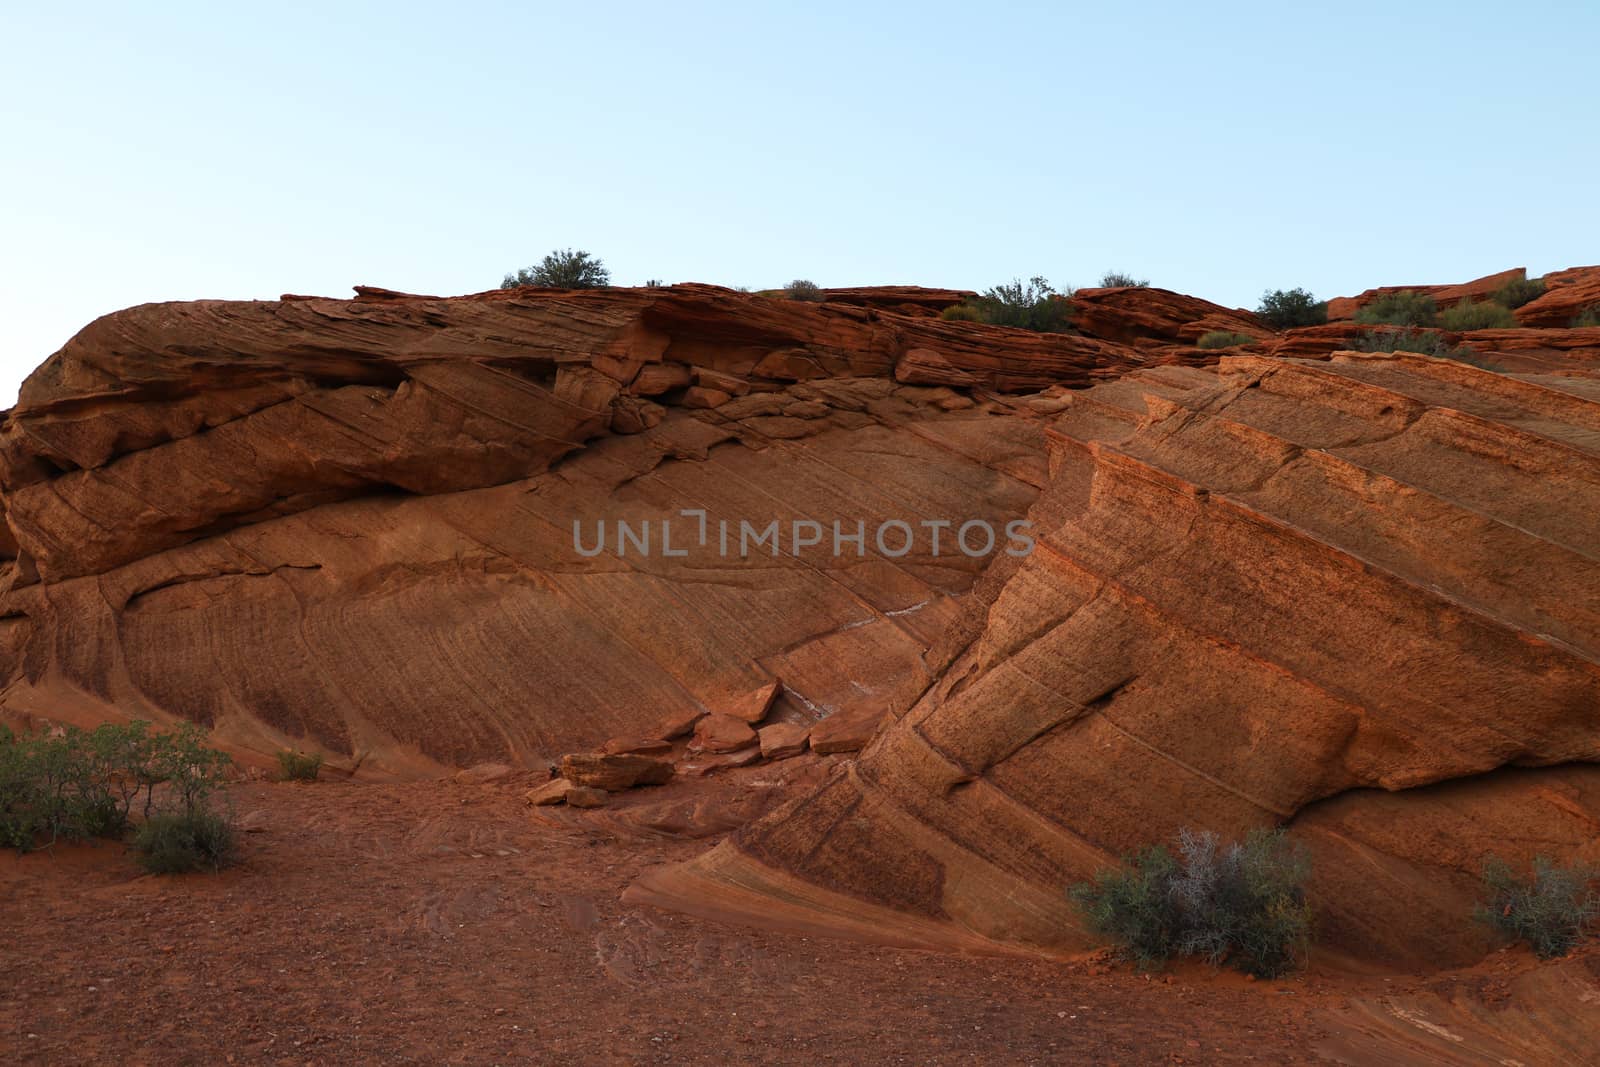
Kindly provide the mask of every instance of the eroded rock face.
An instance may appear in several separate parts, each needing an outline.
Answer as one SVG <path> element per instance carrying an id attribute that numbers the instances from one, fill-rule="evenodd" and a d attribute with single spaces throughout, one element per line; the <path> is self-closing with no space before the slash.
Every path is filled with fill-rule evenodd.
<path id="1" fill-rule="evenodd" d="M 363 288 L 356 300 L 209 301 L 136 307 L 94 322 L 30 377 L 0 430 L 0 486 L 5 508 L 0 646 L 6 712 L 90 721 L 126 716 L 199 720 L 238 753 L 307 746 L 358 775 L 427 775 L 491 760 L 536 767 L 615 738 L 677 737 L 705 713 L 758 705 L 780 675 L 788 714 L 811 721 L 870 702 L 910 705 L 959 647 L 951 635 L 985 560 L 927 551 L 818 553 L 678 554 L 702 511 L 713 537 L 720 521 L 840 523 L 975 519 L 1000 525 L 1025 513 L 1046 477 L 1041 416 L 1024 394 L 1078 385 L 1169 356 L 1086 335 L 1042 335 L 937 319 L 963 293 L 910 289 L 828 291 L 820 304 L 761 298 L 707 286 L 668 289 L 498 292 L 444 300 Z M 656 528 L 652 552 L 621 547 L 617 521 Z M 677 517 L 670 556 L 659 523 Z M 600 521 L 611 536 L 591 554 Z"/>
<path id="2" fill-rule="evenodd" d="M 1600 326 L 1574 329 L 1538 328 L 1489 329 L 1465 332 L 1433 331 L 1444 345 L 1462 348 L 1465 357 L 1489 368 L 1517 372 L 1555 372 L 1567 367 L 1583 369 L 1600 362 Z M 1325 358 L 1359 344 L 1361 338 L 1385 328 L 1345 321 L 1289 330 L 1261 343 L 1260 352 L 1275 357 L 1298 358 Z"/>
<path id="3" fill-rule="evenodd" d="M 7 520 L 26 565 L 48 580 L 93 574 L 226 529 L 344 498 L 381 491 L 434 495 L 530 478 L 612 430 L 647 432 L 663 415 L 653 397 L 693 407 L 819 379 L 889 379 L 908 352 L 934 353 L 938 367 L 919 366 L 914 385 L 956 384 L 1015 390 L 1086 381 L 1135 360 L 1132 352 L 1092 338 L 1011 331 L 997 344 L 995 329 L 845 304 L 818 306 L 689 285 L 670 289 L 500 293 L 448 300 L 413 298 L 145 305 L 96 321 L 29 378 L 0 439 L 0 480 L 6 495 Z M 800 437 L 810 414 L 774 410 L 757 429 L 772 438 Z M 819 392 L 802 390 L 783 398 L 789 403 L 829 403 Z M 863 411 L 887 391 L 842 405 Z M 666 447 L 705 448 L 708 442 L 671 442 Z"/>
<path id="4" fill-rule="evenodd" d="M 1556 271 L 1544 276 L 1546 291 L 1541 297 L 1515 310 L 1518 322 L 1524 326 L 1540 328 L 1557 328 L 1570 327 L 1578 316 L 1587 311 L 1600 310 L 1600 265 Z"/>
<path id="5" fill-rule="evenodd" d="M 1519 326 L 1544 331 L 1565 330 L 1573 326 L 1574 320 L 1584 312 L 1600 308 L 1600 265 L 1554 271 L 1541 277 L 1546 291 L 1538 298 L 1513 310 Z M 1356 296 L 1332 299 L 1328 303 L 1329 324 L 1343 325 L 1349 323 L 1360 309 L 1383 295 L 1409 290 L 1432 297 L 1439 308 L 1449 308 L 1464 298 L 1477 302 L 1489 300 L 1508 282 L 1527 280 L 1525 268 L 1514 268 L 1465 283 L 1448 285 L 1387 286 L 1370 289 Z M 1474 341 L 1483 334 L 1511 331 L 1483 331 L 1465 336 Z"/>
<path id="6" fill-rule="evenodd" d="M 1228 356 L 1216 367 L 1147 369 L 1076 395 L 1050 427 L 1052 479 L 1032 510 L 1040 546 L 994 590 L 982 631 L 921 700 L 812 796 L 746 828 L 698 862 L 650 874 L 631 897 L 713 914 L 914 944 L 1058 951 L 1090 945 L 1063 890 L 1124 854 L 1196 826 L 1238 836 L 1252 827 L 1288 824 L 1315 853 L 1314 895 L 1332 951 L 1427 968 L 1471 960 L 1489 944 L 1470 916 L 1486 851 L 1526 862 L 1535 850 L 1596 860 L 1599 800 L 1600 680 L 1600 381 L 1591 372 L 1512 376 L 1427 357 L 1339 354 L 1324 362 Z"/>
<path id="7" fill-rule="evenodd" d="M 1203 333 L 1220 330 L 1261 338 L 1272 333 L 1251 313 L 1242 309 L 1227 310 L 1201 299 L 1154 287 L 1080 288 L 1073 295 L 1074 325 L 1095 336 L 1134 345 L 1163 343 L 1192 345 Z"/>
<path id="8" fill-rule="evenodd" d="M 1526 280 L 1526 268 L 1513 268 L 1464 283 L 1444 285 L 1396 285 L 1373 288 L 1353 297 L 1334 298 L 1328 301 L 1328 317 L 1331 322 L 1352 319 L 1357 311 L 1381 296 L 1408 290 L 1432 297 L 1440 308 L 1447 308 L 1466 298 L 1476 302 L 1490 299 L 1505 283 Z"/>
<path id="9" fill-rule="evenodd" d="M 1350 323 L 1267 337 L 1248 315 L 1158 290 L 1089 290 L 1075 297 L 1080 335 L 1041 335 L 937 318 L 962 293 L 846 291 L 809 304 L 684 285 L 667 290 L 497 293 L 443 300 L 367 290 L 355 301 L 206 302 L 134 308 L 94 323 L 36 373 L 0 429 L 1 712 L 87 722 L 130 716 L 201 721 L 238 754 L 309 748 L 358 776 L 417 776 L 488 763 L 540 768 L 571 752 L 634 760 L 692 732 L 737 743 L 676 764 L 685 778 L 718 773 L 806 746 L 836 769 L 830 779 L 690 867 L 659 873 L 632 895 L 714 914 L 912 944 L 1047 951 L 1086 945 L 1063 886 L 1185 824 L 1230 832 L 1288 822 L 1316 852 L 1318 902 L 1336 951 L 1432 966 L 1473 957 L 1484 945 L 1468 914 L 1484 850 L 1595 856 L 1599 601 L 1599 424 L 1592 330 L 1519 328 L 1469 338 L 1514 375 L 1418 357 L 1341 354 Z M 1039 545 L 1027 559 L 862 545 L 862 551 L 718 550 L 721 522 L 820 527 L 979 520 L 996 528 L 1028 515 Z M 1254 350 L 1323 360 L 1197 354 L 1192 338 L 1217 327 L 1265 338 Z"/>

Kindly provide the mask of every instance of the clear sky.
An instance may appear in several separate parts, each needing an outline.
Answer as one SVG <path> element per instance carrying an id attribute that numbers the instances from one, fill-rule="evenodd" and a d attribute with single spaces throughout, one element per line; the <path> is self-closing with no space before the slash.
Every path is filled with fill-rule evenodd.
<path id="1" fill-rule="evenodd" d="M 95 316 L 139 302 L 207 297 L 272 298 L 285 291 L 345 296 L 354 283 L 441 294 L 481 291 L 556 246 L 582 247 L 604 257 L 619 285 L 655 278 L 767 287 L 805 276 L 823 285 L 898 283 L 977 288 L 1041 272 L 1059 285 L 1091 283 L 1113 267 L 1231 305 L 1253 306 L 1263 289 L 1304 285 L 1325 298 L 1380 284 L 1455 281 L 1518 265 L 1537 272 L 1600 261 L 1600 2 L 1257 3 L 739 3 L 471 4 L 0 3 L 0 404 L 11 403 L 20 378 Z"/>

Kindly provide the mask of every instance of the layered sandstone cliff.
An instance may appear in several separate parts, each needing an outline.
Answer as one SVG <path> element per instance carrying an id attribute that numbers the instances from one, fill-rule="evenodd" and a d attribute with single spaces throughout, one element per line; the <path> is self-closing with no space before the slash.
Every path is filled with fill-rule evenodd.
<path id="1" fill-rule="evenodd" d="M 942 670 L 958 606 L 987 561 L 918 544 L 908 554 L 785 552 L 735 559 L 703 549 L 686 558 L 662 552 L 660 522 L 687 510 L 718 520 L 817 524 L 983 520 L 1000 526 L 1026 512 L 1045 476 L 1040 418 L 1062 402 L 1030 393 L 1088 382 L 1173 355 L 1085 335 L 1043 335 L 938 319 L 963 293 L 909 288 L 829 291 L 821 304 L 755 297 L 707 285 L 640 290 L 512 291 L 443 300 L 362 289 L 358 298 L 146 305 L 98 319 L 32 375 L 0 432 L 0 487 L 6 512 L 0 658 L 7 711 L 89 721 L 126 715 L 201 720 L 237 750 L 269 753 L 286 745 L 323 750 L 334 768 L 410 776 L 492 759 L 532 765 L 688 710 L 707 710 L 780 674 L 797 713 L 811 718 L 862 707 L 906 708 Z M 572 523 L 585 523 L 657 527 L 655 552 L 579 552 Z"/>
<path id="2" fill-rule="evenodd" d="M 649 875 L 633 898 L 715 914 L 929 945 L 1056 951 L 1091 945 L 1062 888 L 1187 825 L 1240 835 L 1250 827 L 1288 825 L 1312 847 L 1321 938 L 1342 953 L 1422 967 L 1469 961 L 1489 944 L 1469 917 L 1484 854 L 1600 858 L 1600 526 L 1600 378 L 1591 373 L 1504 375 L 1446 360 L 1342 353 L 1325 362 L 1227 356 L 1216 367 L 1144 369 L 1078 394 L 1050 426 L 1051 479 L 1032 511 L 1040 547 L 993 591 L 982 631 L 915 706 L 817 792 L 743 831 L 694 864 Z"/>
<path id="3" fill-rule="evenodd" d="M 1597 858 L 1600 613 L 1594 510 L 1600 499 L 1600 329 L 1565 325 L 1593 277 L 1578 269 L 1518 312 L 1524 328 L 1458 336 L 1476 363 L 1342 352 L 1363 328 L 1347 321 L 1274 335 L 1249 314 L 1158 289 L 1085 290 L 1074 297 L 1076 334 L 1042 335 L 938 318 L 961 292 L 911 289 L 835 290 L 809 304 L 702 286 L 584 292 L 514 291 L 443 300 L 362 289 L 358 298 L 147 305 L 97 320 L 36 372 L 0 428 L 0 668 L 4 717 L 195 719 L 244 758 L 291 746 L 322 751 L 337 772 L 413 778 L 491 760 L 527 766 L 721 710 L 782 679 L 781 718 L 798 724 L 891 721 L 861 759 L 688 867 L 659 872 L 631 892 L 636 899 L 806 929 L 982 950 L 1057 951 L 1086 944 L 1061 887 L 1185 824 L 1229 832 L 1286 823 L 1313 847 L 1325 942 L 1349 956 L 1420 965 L 1469 960 L 1487 944 L 1464 916 L 1486 850 Z M 935 550 L 925 535 L 891 552 L 873 532 L 972 521 L 997 530 L 1026 517 L 1039 541 L 1032 555 Z M 1213 328 L 1259 338 L 1220 360 L 1192 346 Z M 782 530 L 783 543 L 740 552 L 740 523 Z"/>

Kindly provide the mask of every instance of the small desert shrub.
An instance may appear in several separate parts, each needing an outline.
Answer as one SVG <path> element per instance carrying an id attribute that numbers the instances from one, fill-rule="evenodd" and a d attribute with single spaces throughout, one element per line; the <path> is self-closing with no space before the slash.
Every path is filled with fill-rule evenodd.
<path id="1" fill-rule="evenodd" d="M 1025 283 L 1016 278 L 1012 283 L 996 286 L 958 306 L 966 309 L 946 308 L 940 315 L 946 320 L 969 321 L 1028 329 L 1040 332 L 1067 332 L 1070 328 L 1071 304 L 1064 298 L 1071 293 L 1058 293 L 1043 276 L 1035 276 Z"/>
<path id="2" fill-rule="evenodd" d="M 1403 329 L 1399 330 L 1378 330 L 1365 332 L 1350 340 L 1350 347 L 1356 351 L 1379 353 L 1405 351 L 1434 356 L 1449 357 L 1456 351 L 1449 346 L 1438 331 L 1428 330 Z"/>
<path id="3" fill-rule="evenodd" d="M 233 827 L 225 816 L 204 808 L 191 810 L 156 814 L 141 824 L 136 832 L 133 843 L 140 864 L 148 873 L 168 874 L 221 869 L 234 861 L 236 847 Z"/>
<path id="4" fill-rule="evenodd" d="M 1493 372 L 1505 372 L 1504 366 L 1484 358 L 1469 344 L 1450 346 L 1437 330 L 1380 330 L 1367 332 L 1349 341 L 1349 347 L 1353 350 L 1367 352 L 1411 352 L 1436 358 L 1448 359 Z"/>
<path id="5" fill-rule="evenodd" d="M 164 749 L 163 765 L 166 796 L 158 799 L 158 805 L 187 814 L 206 809 L 213 794 L 221 788 L 232 761 L 225 753 L 203 746 L 203 732 L 192 723 L 185 723 L 172 733 L 158 736 Z"/>
<path id="6" fill-rule="evenodd" d="M 1298 288 L 1290 290 L 1276 290 L 1263 293 L 1256 315 L 1266 324 L 1276 330 L 1280 330 L 1324 324 L 1327 320 L 1327 303 L 1316 299 L 1311 293 L 1303 289 Z"/>
<path id="7" fill-rule="evenodd" d="M 1207 332 L 1199 337 L 1196 343 L 1196 347 L 1203 350 L 1219 349 L 1254 343 L 1256 339 L 1248 335 L 1222 330 L 1216 330 Z"/>
<path id="8" fill-rule="evenodd" d="M 649 279 L 644 282 L 644 287 L 649 288 L 658 288 L 665 287 L 666 283 L 660 279 Z"/>
<path id="9" fill-rule="evenodd" d="M 956 321 L 981 322 L 985 321 L 983 314 L 974 304 L 965 302 L 944 308 L 940 314 L 940 318 L 947 321 Z"/>
<path id="10" fill-rule="evenodd" d="M 1295 967 L 1309 943 L 1311 915 L 1302 890 L 1309 873 L 1309 858 L 1280 831 L 1253 831 L 1243 843 L 1222 844 L 1215 833 L 1185 830 L 1179 836 L 1179 858 L 1158 845 L 1128 858 L 1121 869 L 1100 872 L 1093 881 L 1073 885 L 1068 894 L 1083 913 L 1090 928 L 1118 944 L 1122 952 L 1143 967 L 1158 966 L 1174 955 L 1198 956 L 1217 966 L 1225 962 L 1255 976 L 1274 977 Z"/>
<path id="11" fill-rule="evenodd" d="M 610 282 L 609 272 L 600 259 L 585 251 L 565 250 L 551 251 L 538 264 L 504 275 L 501 288 L 530 287 L 573 288 L 598 288 L 608 286 Z"/>
<path id="12" fill-rule="evenodd" d="M 1595 304 L 1588 307 L 1572 320 L 1571 327 L 1576 328 L 1583 328 L 1600 326 L 1600 304 Z"/>
<path id="13" fill-rule="evenodd" d="M 1121 272 L 1109 271 L 1102 276 L 1100 283 L 1100 288 L 1127 287 L 1134 287 L 1138 288 L 1149 287 L 1150 283 L 1149 279 L 1137 279 L 1130 275 Z"/>
<path id="14" fill-rule="evenodd" d="M 1522 306 L 1543 295 L 1545 288 L 1543 279 L 1515 279 L 1508 281 L 1497 290 L 1491 299 L 1498 304 L 1509 309 L 1514 309 Z"/>
<path id="15" fill-rule="evenodd" d="M 1473 304 L 1469 298 L 1463 298 L 1457 305 L 1443 312 L 1439 317 L 1439 323 L 1444 329 L 1454 332 L 1463 332 L 1476 330 L 1513 328 L 1518 324 L 1510 308 L 1492 301 Z"/>
<path id="16" fill-rule="evenodd" d="M 1438 313 L 1436 303 L 1431 296 L 1410 290 L 1385 293 L 1355 313 L 1355 322 L 1374 325 L 1393 325 L 1407 327 L 1430 327 L 1435 325 Z"/>
<path id="17" fill-rule="evenodd" d="M 308 754 L 287 750 L 281 750 L 277 754 L 281 778 L 286 781 L 314 781 L 318 778 L 324 757 L 320 754 Z"/>
<path id="18" fill-rule="evenodd" d="M 822 302 L 825 297 L 821 288 L 813 281 L 802 279 L 797 279 L 788 283 L 783 292 L 789 299 L 807 302 Z"/>
<path id="19" fill-rule="evenodd" d="M 1475 917 L 1510 937 L 1527 942 L 1540 959 L 1551 959 L 1568 954 L 1600 912 L 1600 897 L 1589 887 L 1596 873 L 1580 866 L 1558 867 L 1544 855 L 1534 859 L 1532 878 L 1520 879 L 1506 863 L 1492 856 L 1484 866 L 1483 881 L 1488 900 L 1477 909 Z"/>

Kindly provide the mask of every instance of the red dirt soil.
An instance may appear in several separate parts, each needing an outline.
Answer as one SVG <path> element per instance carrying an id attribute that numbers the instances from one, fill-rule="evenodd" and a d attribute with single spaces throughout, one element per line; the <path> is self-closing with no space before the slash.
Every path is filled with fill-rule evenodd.
<path id="1" fill-rule="evenodd" d="M 727 811 L 774 779 L 772 768 L 630 793 L 600 813 L 526 807 L 527 774 L 492 782 L 238 784 L 229 796 L 244 828 L 242 865 L 219 875 L 142 876 L 121 845 L 80 846 L 0 859 L 0 943 L 8 946 L 0 1016 L 0 1060 L 7 1063 L 252 1064 L 585 1062 L 590 1063 L 1141 1063 L 1489 1062 L 1475 1032 L 1458 1033 L 1461 1004 L 1494 1014 L 1494 1028 L 1513 1033 L 1520 1018 L 1555 1042 L 1558 1028 L 1506 1006 L 1520 974 L 1575 974 L 1593 990 L 1596 958 L 1536 968 L 1523 952 L 1500 953 L 1471 973 L 1420 979 L 1339 976 L 1317 967 L 1286 981 L 1254 983 L 1192 966 L 1148 977 L 1089 953 L 1059 960 L 938 954 L 756 931 L 620 903 L 620 892 L 645 869 L 703 852 L 707 841 L 642 831 L 627 813 L 689 805 Z M 1493 1049 L 1547 1063 L 1522 1043 Z"/>

